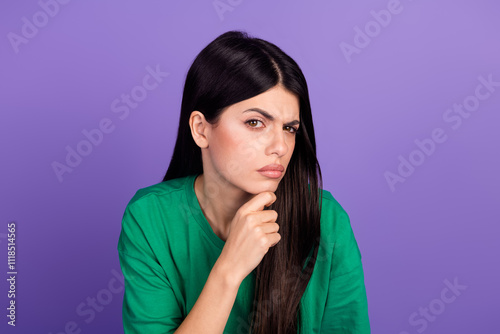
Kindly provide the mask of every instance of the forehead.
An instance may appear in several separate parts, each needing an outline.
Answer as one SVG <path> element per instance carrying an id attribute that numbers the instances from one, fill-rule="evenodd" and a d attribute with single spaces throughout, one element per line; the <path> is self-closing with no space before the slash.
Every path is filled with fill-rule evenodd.
<path id="1" fill-rule="evenodd" d="M 230 106 L 226 111 L 234 115 L 242 114 L 246 110 L 253 108 L 258 108 L 266 111 L 277 119 L 281 119 L 284 121 L 299 120 L 300 112 L 299 99 L 295 94 L 279 86 L 276 86 L 265 92 L 243 101 L 241 101 Z"/>

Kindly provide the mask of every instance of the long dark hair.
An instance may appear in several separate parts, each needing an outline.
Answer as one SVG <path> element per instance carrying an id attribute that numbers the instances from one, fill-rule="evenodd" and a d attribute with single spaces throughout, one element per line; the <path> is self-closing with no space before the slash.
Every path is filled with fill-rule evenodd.
<path id="1" fill-rule="evenodd" d="M 262 93 L 278 84 L 299 97 L 301 125 L 296 135 L 295 147 L 286 172 L 275 193 L 277 198 L 269 208 L 277 211 L 282 240 L 270 249 L 256 269 L 255 291 L 252 315 L 251 332 L 255 334 L 271 333 L 276 334 L 297 333 L 300 316 L 300 301 L 313 271 L 319 246 L 322 179 L 319 165 L 316 155 L 316 145 L 308 90 L 305 78 L 297 63 L 274 44 L 258 38 L 250 37 L 245 31 L 229 31 L 219 36 L 204 48 L 195 59 L 187 74 L 183 95 L 178 133 L 173 155 L 163 181 L 195 174 L 203 173 L 201 150 L 192 137 L 189 124 L 190 115 L 194 109 L 203 113 L 208 123 L 215 124 L 226 107 Z"/>

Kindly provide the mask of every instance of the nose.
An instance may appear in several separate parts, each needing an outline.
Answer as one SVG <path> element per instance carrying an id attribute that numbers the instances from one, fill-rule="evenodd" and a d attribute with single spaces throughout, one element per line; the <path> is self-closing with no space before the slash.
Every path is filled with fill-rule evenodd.
<path id="1" fill-rule="evenodd" d="M 274 154 L 276 153 L 279 157 L 283 156 L 287 153 L 289 148 L 287 140 L 285 131 L 282 129 L 276 129 L 278 130 L 272 132 L 270 142 L 267 148 L 267 150 L 266 154 L 271 155 L 269 154 Z"/>

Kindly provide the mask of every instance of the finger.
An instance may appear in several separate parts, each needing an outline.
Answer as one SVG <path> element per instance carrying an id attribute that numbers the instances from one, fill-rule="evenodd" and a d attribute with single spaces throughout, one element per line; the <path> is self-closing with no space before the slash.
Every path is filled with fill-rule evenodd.
<path id="1" fill-rule="evenodd" d="M 265 205 L 266 206 L 270 206 L 276 199 L 276 195 L 272 192 L 267 191 L 269 192 L 263 192 L 258 194 L 249 201 L 244 204 L 240 209 L 245 211 L 246 212 L 251 212 L 262 211 Z"/>
<path id="2" fill-rule="evenodd" d="M 272 247 L 276 245 L 281 239 L 281 235 L 279 233 L 275 233 L 277 234 L 273 235 L 273 241 L 270 247 Z"/>
<path id="3" fill-rule="evenodd" d="M 262 232 L 266 234 L 273 233 L 275 233 L 279 231 L 279 226 L 277 223 L 273 222 L 269 223 L 265 223 L 259 226 Z"/>
<path id="4" fill-rule="evenodd" d="M 255 215 L 255 220 L 256 220 L 261 223 L 268 223 L 277 222 L 278 216 L 277 212 L 274 210 L 262 210 L 264 211 L 256 212 L 252 213 L 252 215 Z"/>

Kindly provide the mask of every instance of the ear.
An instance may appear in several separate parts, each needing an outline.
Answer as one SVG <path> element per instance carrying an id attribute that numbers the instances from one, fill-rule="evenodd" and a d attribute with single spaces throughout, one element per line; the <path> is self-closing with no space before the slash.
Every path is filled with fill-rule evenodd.
<path id="1" fill-rule="evenodd" d="M 202 113 L 198 111 L 193 111 L 190 116 L 189 120 L 189 124 L 193 138 L 196 144 L 201 148 L 208 148 L 208 137 L 207 135 L 209 131 L 209 124 Z"/>

